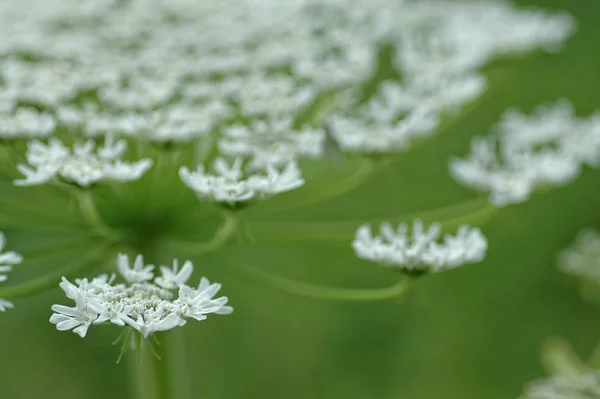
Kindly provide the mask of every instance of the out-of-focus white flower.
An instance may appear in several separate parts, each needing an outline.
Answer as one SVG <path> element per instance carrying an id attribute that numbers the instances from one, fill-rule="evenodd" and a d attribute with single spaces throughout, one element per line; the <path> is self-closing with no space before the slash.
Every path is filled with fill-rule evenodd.
<path id="1" fill-rule="evenodd" d="M 254 121 L 250 126 L 238 125 L 223 128 L 223 136 L 219 141 L 219 149 L 224 154 L 235 157 L 251 157 L 248 168 L 255 170 L 265 170 L 269 167 L 282 167 L 302 157 L 316 158 L 322 155 L 324 150 L 325 134 L 324 130 L 306 127 L 296 131 L 292 125 L 291 117 L 281 118 L 272 118 Z"/>
<path id="2" fill-rule="evenodd" d="M 600 399 L 600 374 L 595 371 L 589 371 L 577 376 L 556 376 L 541 380 L 537 380 L 529 384 L 526 388 L 524 394 L 518 399 Z"/>
<path id="3" fill-rule="evenodd" d="M 581 165 L 600 166 L 600 119 L 597 115 L 584 121 L 575 117 L 571 105 L 564 99 L 551 106 L 540 106 L 532 116 L 526 116 L 515 110 L 509 110 L 503 116 L 494 133 L 485 138 L 477 137 L 472 140 L 471 153 L 466 159 L 453 159 L 450 163 L 450 171 L 453 177 L 464 185 L 483 191 L 489 191 L 492 203 L 502 206 L 527 200 L 535 190 L 542 187 L 561 186 L 572 182 L 580 173 Z"/>
<path id="4" fill-rule="evenodd" d="M 101 99 L 115 108 L 125 110 L 146 110 L 164 104 L 173 96 L 177 86 L 175 82 L 170 80 L 164 81 L 157 79 L 150 79 L 137 77 L 129 80 L 127 85 L 115 84 L 102 88 L 99 93 Z"/>
<path id="5" fill-rule="evenodd" d="M 487 249 L 487 240 L 480 230 L 465 225 L 461 226 L 455 236 L 445 234 L 443 242 L 440 242 L 441 227 L 438 223 L 434 223 L 426 230 L 421 220 L 415 220 L 410 233 L 408 224 L 402 223 L 395 230 L 391 224 L 386 222 L 380 225 L 380 236 L 373 236 L 370 225 L 364 225 L 358 228 L 352 246 L 356 254 L 360 258 L 375 262 L 383 266 L 408 271 L 424 271 L 439 272 L 466 264 L 479 262 L 484 259 Z"/>
<path id="6" fill-rule="evenodd" d="M 0 138 L 4 139 L 25 138 L 37 137 L 42 138 L 47 137 L 53 133 L 56 127 L 56 122 L 53 116 L 46 112 L 40 112 L 32 108 L 19 108 L 15 111 L 5 112 L 0 112 Z"/>
<path id="7" fill-rule="evenodd" d="M 443 115 L 457 111 L 466 103 L 476 98 L 485 90 L 486 84 L 481 75 L 471 73 L 461 76 L 433 79 L 401 85 L 395 82 L 384 82 L 374 97 L 350 115 L 333 115 L 328 119 L 332 135 L 342 150 L 352 152 L 373 153 L 406 151 L 415 139 L 426 137 L 434 133 Z"/>
<path id="8" fill-rule="evenodd" d="M 13 251 L 6 252 L 2 252 L 4 249 L 6 243 L 6 239 L 4 234 L 0 231 L 0 282 L 5 281 L 7 278 L 6 273 L 11 271 L 13 266 L 21 263 L 23 259 L 21 255 Z M 10 302 L 1 298 L 0 299 L 0 311 L 2 312 L 9 308 L 13 308 L 15 306 Z"/>
<path id="9" fill-rule="evenodd" d="M 160 268 L 162 275 L 155 279 L 155 283 L 163 288 L 168 289 L 173 289 L 178 288 L 184 285 L 191 276 L 193 272 L 193 266 L 190 261 L 186 261 L 180 271 L 179 267 L 179 263 L 177 259 L 174 259 L 172 269 L 165 266 L 161 266 Z"/>
<path id="10" fill-rule="evenodd" d="M 145 265 L 141 254 L 136 257 L 132 268 L 129 264 L 129 257 L 125 254 L 119 254 L 117 262 L 117 267 L 119 272 L 128 283 L 139 283 L 150 280 L 154 277 L 154 265 Z"/>
<path id="11" fill-rule="evenodd" d="M 56 178 L 71 182 L 83 187 L 88 187 L 103 180 L 122 182 L 137 180 L 152 166 L 152 159 L 144 159 L 131 163 L 125 162 L 120 159 L 126 150 L 126 143 L 122 140 L 115 141 L 111 135 L 106 136 L 104 145 L 96 149 L 95 141 L 89 140 L 84 143 L 76 143 L 72 150 L 68 148 L 57 138 L 50 138 L 47 145 L 40 141 L 34 140 L 29 142 L 26 156 L 28 165 L 22 164 L 17 165 L 20 172 L 25 175 L 25 179 L 15 180 L 14 184 L 18 186 L 24 186 L 44 184 Z"/>
<path id="12" fill-rule="evenodd" d="M 222 202 L 232 205 L 254 199 L 268 198 L 273 195 L 298 188 L 304 184 L 301 172 L 295 162 L 291 162 L 281 171 L 273 167 L 268 167 L 265 174 L 250 174 L 246 176 L 242 169 L 242 158 L 237 158 L 230 167 L 225 158 L 219 158 L 215 161 L 214 168 L 215 174 L 206 173 L 203 165 L 199 165 L 196 171 L 192 172 L 186 167 L 180 168 L 179 173 L 180 177 L 185 184 L 196 193 L 199 198 L 218 202 Z"/>
<path id="13" fill-rule="evenodd" d="M 146 337 L 157 331 L 165 331 L 186 324 L 186 318 L 193 318 L 197 320 L 204 320 L 207 314 L 230 314 L 234 309 L 226 305 L 228 301 L 227 297 L 214 298 L 221 284 L 211 284 L 203 277 L 197 289 L 185 285 L 193 270 L 193 264 L 187 260 L 179 272 L 176 261 L 172 270 L 164 268 L 162 277 L 156 277 L 155 283 L 149 282 L 154 278 L 152 265 L 144 265 L 141 255 L 137 255 L 133 270 L 129 268 L 125 255 L 118 255 L 118 269 L 127 282 L 115 284 L 116 276 L 101 275 L 89 281 L 85 279 L 76 280 L 77 285 L 71 283 L 64 278 L 60 285 L 68 298 L 75 301 L 76 306 L 72 308 L 61 305 L 51 306 L 54 313 L 49 320 L 61 331 L 72 330 L 83 338 L 91 325 L 107 322 L 120 326 L 130 326 Z"/>
<path id="14" fill-rule="evenodd" d="M 254 73 L 245 77 L 238 83 L 239 89 L 234 92 L 234 98 L 238 103 L 242 113 L 249 116 L 280 115 L 289 115 L 297 112 L 310 104 L 314 99 L 316 95 L 316 89 L 308 84 L 300 85 L 294 78 L 284 75 L 272 76 L 262 73 Z"/>
<path id="15" fill-rule="evenodd" d="M 596 231 L 587 229 L 580 232 L 577 236 L 573 245 L 569 248 L 561 252 L 559 256 L 559 267 L 563 272 L 594 281 L 600 283 L 600 234 Z"/>

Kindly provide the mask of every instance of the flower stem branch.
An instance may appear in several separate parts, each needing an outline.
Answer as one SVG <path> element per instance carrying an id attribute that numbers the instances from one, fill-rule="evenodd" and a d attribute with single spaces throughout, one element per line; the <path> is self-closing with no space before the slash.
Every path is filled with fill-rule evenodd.
<path id="1" fill-rule="evenodd" d="M 318 180 L 314 180 L 309 183 L 306 188 L 302 188 L 292 195 L 288 195 L 287 201 L 283 202 L 279 205 L 272 203 L 267 204 L 260 212 L 260 216 L 274 214 L 321 203 L 337 198 L 358 188 L 371 176 L 375 169 L 375 163 L 371 160 L 366 158 L 361 160 L 359 164 L 353 172 L 332 182 L 332 181 L 322 184 L 318 184 Z"/>
<path id="2" fill-rule="evenodd" d="M 204 242 L 198 243 L 187 242 L 175 240 L 169 240 L 170 245 L 179 251 L 181 251 L 190 255 L 202 255 L 216 251 L 229 241 L 235 234 L 239 226 L 239 219 L 232 213 L 227 213 L 223 223 L 215 233 L 213 237 L 209 240 Z"/>
<path id="3" fill-rule="evenodd" d="M 255 221 L 252 226 L 254 235 L 257 241 L 270 243 L 291 242 L 338 242 L 346 244 L 354 238 L 357 227 L 365 223 L 380 224 L 383 220 L 352 220 L 348 221 L 317 221 L 283 222 Z M 421 219 L 425 221 L 440 221 L 443 229 L 447 231 L 454 230 L 462 224 L 476 225 L 480 226 L 489 220 L 499 209 L 489 204 L 488 199 L 484 198 L 407 215 L 385 218 L 392 223 L 409 222 L 415 219 Z"/>
<path id="4" fill-rule="evenodd" d="M 402 295 L 406 292 L 409 284 L 407 279 L 403 279 L 390 287 L 369 289 L 340 288 L 316 285 L 291 279 L 283 276 L 274 274 L 247 264 L 239 267 L 244 272 L 252 279 L 270 288 L 290 294 L 319 299 L 345 301 L 377 301 L 393 299 Z"/>
<path id="5" fill-rule="evenodd" d="M 116 232 L 105 224 L 97 208 L 93 198 L 91 190 L 87 189 L 77 190 L 77 198 L 80 210 L 82 214 L 91 227 L 95 228 L 102 236 L 117 241 L 119 236 Z"/>

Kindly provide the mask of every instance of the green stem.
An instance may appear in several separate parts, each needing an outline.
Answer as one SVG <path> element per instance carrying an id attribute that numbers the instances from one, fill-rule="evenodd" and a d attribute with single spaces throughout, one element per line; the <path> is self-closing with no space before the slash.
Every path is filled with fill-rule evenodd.
<path id="1" fill-rule="evenodd" d="M 177 328 L 176 329 L 160 334 L 160 340 L 156 335 L 147 339 L 142 338 L 138 333 L 134 333 L 132 338 L 136 340 L 137 351 L 131 351 L 129 358 L 131 372 L 133 376 L 132 396 L 136 399 L 191 399 L 189 371 L 186 357 L 185 340 L 183 329 Z"/>
<path id="2" fill-rule="evenodd" d="M 30 280 L 23 284 L 7 287 L 0 290 L 0 298 L 7 299 L 30 296 L 57 287 L 62 277 L 81 273 L 96 268 L 107 258 L 107 254 L 110 247 L 104 246 L 99 250 L 92 253 L 87 259 L 78 260 L 68 264 L 64 267 L 32 280 Z"/>
<path id="3" fill-rule="evenodd" d="M 566 377 L 575 377 L 584 372 L 588 367 L 582 359 L 581 360 L 568 342 L 559 338 L 550 338 L 545 342 L 542 353 L 542 361 L 547 371 L 553 375 L 558 375 Z"/>
<path id="4" fill-rule="evenodd" d="M 368 222 L 376 227 L 385 220 L 393 224 L 404 222 L 410 223 L 415 219 L 421 219 L 426 223 L 437 221 L 441 223 L 444 231 L 452 231 L 464 224 L 481 226 L 490 219 L 499 210 L 488 203 L 487 198 L 484 198 L 412 214 L 376 220 L 336 221 L 309 221 L 291 222 L 257 221 L 252 223 L 253 235 L 257 241 L 273 243 L 290 242 L 334 242 L 347 243 L 353 239 L 358 227 Z"/>
<path id="5" fill-rule="evenodd" d="M 87 189 L 81 189 L 77 191 L 77 197 L 80 209 L 82 214 L 91 227 L 95 228 L 102 236 L 109 238 L 115 241 L 119 241 L 120 235 L 105 224 L 94 202 L 91 190 Z"/>
<path id="6" fill-rule="evenodd" d="M 248 276 L 257 282 L 276 290 L 291 294 L 307 297 L 329 300 L 350 301 L 377 301 L 393 299 L 405 293 L 408 287 L 408 279 L 403 279 L 389 287 L 383 288 L 365 289 L 340 288 L 314 285 L 309 283 L 298 281 L 279 275 L 274 274 L 252 266 L 244 265 L 239 268 L 245 272 Z"/>
<path id="7" fill-rule="evenodd" d="M 232 213 L 228 213 L 223 223 L 211 239 L 205 242 L 197 243 L 185 242 L 183 241 L 169 240 L 169 244 L 177 250 L 192 255 L 200 255 L 216 251 L 232 238 L 239 226 L 239 222 L 236 216 Z"/>
<path id="8" fill-rule="evenodd" d="M 287 201 L 283 202 L 279 205 L 272 203 L 266 204 L 264 208 L 258 212 L 260 216 L 278 213 L 325 202 L 339 197 L 352 191 L 362 185 L 372 174 L 375 169 L 375 164 L 369 158 L 364 158 L 353 172 L 346 176 L 325 184 L 318 184 L 317 180 L 310 181 L 306 189 L 300 189 L 293 197 L 289 196 Z M 311 185 L 313 189 L 310 189 Z"/>

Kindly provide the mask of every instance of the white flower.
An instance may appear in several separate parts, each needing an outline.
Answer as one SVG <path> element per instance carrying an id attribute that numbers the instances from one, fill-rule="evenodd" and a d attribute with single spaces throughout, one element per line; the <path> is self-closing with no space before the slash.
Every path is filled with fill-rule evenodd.
<path id="1" fill-rule="evenodd" d="M 2 274 L 12 270 L 12 266 L 19 264 L 24 260 L 21 255 L 13 251 L 6 252 L 2 252 L 4 248 L 6 243 L 6 239 L 4 234 L 0 231 L 0 282 L 7 279 L 6 275 Z"/>
<path id="2" fill-rule="evenodd" d="M 526 116 L 514 110 L 507 111 L 503 116 L 494 133 L 485 138 L 477 137 L 472 140 L 471 153 L 466 159 L 453 159 L 450 163 L 450 171 L 453 177 L 461 183 L 482 191 L 489 191 L 491 195 L 491 202 L 498 206 L 502 206 L 527 200 L 535 190 L 540 188 L 565 185 L 575 180 L 579 175 L 583 164 L 600 167 L 600 118 L 596 115 L 586 120 L 581 120 L 575 117 L 571 105 L 563 99 L 552 106 L 540 106 L 532 117 Z"/>
<path id="3" fill-rule="evenodd" d="M 589 371 L 577 376 L 555 376 L 547 379 L 534 381 L 527 386 L 524 393 L 519 399 L 600 399 L 600 374 L 595 371 Z"/>
<path id="4" fill-rule="evenodd" d="M 439 242 L 441 228 L 439 224 L 433 223 L 426 231 L 421 220 L 415 220 L 409 235 L 409 226 L 405 223 L 400 224 L 396 230 L 387 222 L 381 224 L 380 229 L 381 236 L 373 236 L 370 225 L 363 225 L 357 230 L 356 237 L 352 244 L 357 257 L 375 262 L 383 266 L 410 271 L 427 271 L 438 272 L 460 266 L 464 264 L 481 262 L 484 258 L 487 250 L 487 241 L 479 229 L 464 225 L 460 227 L 456 235 L 445 235 L 443 242 Z"/>
<path id="5" fill-rule="evenodd" d="M 165 331 L 186 324 L 186 318 L 192 318 L 200 321 L 206 319 L 206 314 L 230 314 L 234 309 L 226 305 L 229 300 L 225 297 L 214 298 L 220 288 L 220 284 L 211 284 L 203 277 L 197 290 L 185 284 L 193 271 L 193 264 L 187 260 L 179 271 L 177 260 L 173 261 L 173 269 L 161 268 L 163 275 L 155 278 L 152 265 L 144 265 L 141 255 L 137 256 L 133 269 L 129 268 L 125 255 L 119 255 L 117 263 L 119 271 L 128 284 L 115 284 L 116 276 L 101 275 L 89 281 L 85 279 L 76 280 L 77 286 L 64 279 L 60 285 L 67 297 L 74 300 L 76 304 L 74 308 L 58 305 L 51 307 L 54 312 L 50 320 L 60 331 L 72 329 L 83 337 L 91 325 L 107 322 L 123 327 L 130 326 L 146 337 L 157 331 Z"/>
<path id="6" fill-rule="evenodd" d="M 53 133 L 56 127 L 56 122 L 53 116 L 46 112 L 40 112 L 32 108 L 19 108 L 13 112 L 0 112 L 0 138 L 6 139 L 39 137 L 40 138 L 47 137 Z"/>
<path id="7" fill-rule="evenodd" d="M 202 277 L 197 290 L 185 285 L 180 287 L 178 302 L 181 306 L 184 317 L 190 317 L 200 321 L 206 319 L 206 314 L 213 313 L 225 315 L 233 312 L 233 308 L 226 305 L 227 301 L 227 297 L 222 297 L 213 299 L 220 289 L 221 285 L 216 283 L 210 284 L 209 280 Z"/>
<path id="8" fill-rule="evenodd" d="M 439 125 L 439 118 L 436 112 L 428 105 L 414 107 L 404 118 L 398 120 L 385 111 L 377 110 L 377 114 L 372 107 L 367 113 L 367 118 L 338 115 L 332 115 L 329 119 L 332 136 L 343 151 L 366 153 L 378 153 L 401 152 L 407 150 L 410 142 L 416 138 L 431 135 Z"/>
<path id="9" fill-rule="evenodd" d="M 133 267 L 129 267 L 129 257 L 125 254 L 119 254 L 117 264 L 118 271 L 128 283 L 138 283 L 150 280 L 154 277 L 153 271 L 154 269 L 154 265 L 145 265 L 142 254 L 136 256 Z"/>
<path id="10" fill-rule="evenodd" d="M 6 243 L 6 239 L 4 234 L 0 231 L 0 282 L 4 281 L 8 278 L 4 273 L 11 271 L 13 266 L 21 263 L 23 259 L 21 255 L 13 251 L 6 252 L 2 252 L 4 249 Z M 0 298 L 0 312 L 2 312 L 9 308 L 13 308 L 14 306 L 11 302 Z"/>
<path id="11" fill-rule="evenodd" d="M 190 261 L 186 261 L 180 271 L 179 267 L 179 263 L 177 259 L 174 259 L 172 269 L 165 266 L 161 266 L 160 268 L 162 275 L 155 279 L 155 283 L 163 288 L 168 289 L 173 289 L 178 288 L 184 285 L 191 276 L 193 270 L 193 266 Z"/>
<path id="12" fill-rule="evenodd" d="M 254 120 L 250 126 L 238 125 L 223 128 L 223 136 L 219 141 L 219 149 L 224 154 L 235 157 L 251 157 L 248 168 L 255 170 L 266 170 L 269 166 L 278 167 L 285 166 L 301 157 L 318 158 L 324 153 L 325 132 L 321 129 L 315 129 L 307 127 L 300 130 L 294 130 L 291 117 L 279 118 L 271 117 L 264 120 Z"/>
<path id="13" fill-rule="evenodd" d="M 125 162 L 120 159 L 126 150 L 126 143 L 122 140 L 114 141 L 113 136 L 106 136 L 104 145 L 96 150 L 95 141 L 89 140 L 84 143 L 75 143 L 72 150 L 64 146 L 62 142 L 55 138 L 50 138 L 47 145 L 39 141 L 35 140 L 29 142 L 26 157 L 29 165 L 21 164 L 16 165 L 20 172 L 25 175 L 25 179 L 15 180 L 14 184 L 18 186 L 24 186 L 44 184 L 56 178 L 60 178 L 67 181 L 72 182 L 82 187 L 88 187 L 94 184 L 105 180 L 121 182 L 126 182 L 139 179 L 152 165 L 152 159 L 144 159 L 131 163 Z"/>
<path id="14" fill-rule="evenodd" d="M 8 309 L 14 308 L 14 305 L 9 301 L 0 298 L 0 312 L 3 312 L 7 310 Z"/>
<path id="15" fill-rule="evenodd" d="M 577 236 L 573 245 L 569 248 L 561 252 L 559 256 L 559 267 L 563 272 L 600 283 L 600 234 L 596 231 L 587 229 L 580 232 Z"/>
<path id="16" fill-rule="evenodd" d="M 82 337 L 86 335 L 89 327 L 98 317 L 101 304 L 87 294 L 85 291 L 69 282 L 64 277 L 60 287 L 65 291 L 67 297 L 75 301 L 76 306 L 72 308 L 61 305 L 53 305 L 51 309 L 55 312 L 51 317 L 49 321 L 55 325 L 59 331 L 65 331 L 70 330 Z"/>
<path id="17" fill-rule="evenodd" d="M 273 167 L 267 167 L 267 174 L 251 174 L 245 180 L 242 168 L 242 158 L 237 158 L 230 167 L 223 158 L 219 158 L 215 161 L 214 168 L 216 174 L 205 173 L 204 166 L 200 165 L 195 172 L 191 172 L 187 167 L 180 168 L 179 173 L 180 177 L 185 184 L 194 191 L 199 198 L 226 203 L 231 205 L 248 201 L 255 198 L 267 198 L 273 195 L 298 188 L 304 184 L 300 171 L 295 162 L 290 162 L 281 172 Z"/>

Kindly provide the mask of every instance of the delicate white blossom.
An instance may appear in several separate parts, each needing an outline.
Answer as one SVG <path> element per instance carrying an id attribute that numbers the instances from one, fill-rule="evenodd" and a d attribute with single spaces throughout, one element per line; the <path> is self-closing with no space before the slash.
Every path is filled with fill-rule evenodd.
<path id="1" fill-rule="evenodd" d="M 193 264 L 187 260 L 180 271 L 175 260 L 173 270 L 161 268 L 163 275 L 155 278 L 152 272 L 153 266 L 144 264 L 141 255 L 137 255 L 134 267 L 130 269 L 125 255 L 119 255 L 117 268 L 127 283 L 115 283 L 116 276 L 101 275 L 91 280 L 80 279 L 74 284 L 64 278 L 60 285 L 67 297 L 75 302 L 75 308 L 61 305 L 52 305 L 54 313 L 49 320 L 61 331 L 72 330 L 83 338 L 91 325 L 107 322 L 120 326 L 130 326 L 146 337 L 157 331 L 165 331 L 186 324 L 186 318 L 204 320 L 208 314 L 230 314 L 234 309 L 227 305 L 227 297 L 214 298 L 220 288 L 220 284 L 211 284 L 206 278 L 202 277 L 198 288 L 193 288 L 185 284 L 193 271 Z"/>
<path id="2" fill-rule="evenodd" d="M 575 117 L 571 105 L 562 99 L 553 106 L 540 106 L 532 116 L 526 116 L 515 110 L 510 110 L 505 113 L 493 133 L 486 137 L 477 137 L 473 139 L 469 156 L 464 159 L 455 158 L 450 163 L 450 171 L 453 177 L 462 184 L 483 191 L 489 191 L 491 196 L 490 200 L 494 205 L 502 206 L 527 200 L 535 190 L 543 187 L 560 186 L 570 183 L 580 174 L 581 166 L 585 164 L 595 167 L 600 166 L 600 113 L 585 120 Z"/>
<path id="3" fill-rule="evenodd" d="M 20 264 L 23 260 L 21 255 L 13 251 L 6 252 L 2 252 L 4 249 L 6 243 L 6 239 L 4 234 L 0 231 L 0 282 L 5 281 L 7 278 L 6 273 L 11 271 L 14 265 Z M 4 311 L 9 308 L 13 308 L 15 306 L 10 302 L 1 298 L 0 299 L 0 311 Z"/>
<path id="4" fill-rule="evenodd" d="M 352 245 L 356 254 L 360 258 L 375 262 L 383 266 L 408 271 L 426 271 L 439 272 L 466 264 L 479 262 L 484 259 L 487 249 L 487 240 L 478 228 L 474 228 L 464 225 L 459 228 L 456 235 L 445 235 L 440 243 L 441 229 L 440 224 L 434 223 L 426 230 L 421 220 L 415 220 L 409 233 L 409 225 L 403 222 L 395 229 L 389 222 L 381 223 L 379 236 L 374 236 L 369 225 L 359 227 Z"/>
<path id="5" fill-rule="evenodd" d="M 315 129 L 307 127 L 297 130 L 292 127 L 292 118 L 278 118 L 272 117 L 265 120 L 255 120 L 250 126 L 240 125 L 229 126 L 223 129 L 223 136 L 219 141 L 219 149 L 223 154 L 235 157 L 251 157 L 248 168 L 255 170 L 266 170 L 270 167 L 283 167 L 301 157 L 317 158 L 324 153 L 325 132 L 321 129 Z"/>
<path id="6" fill-rule="evenodd" d="M 215 174 L 206 173 L 203 165 L 199 165 L 196 171 L 191 171 L 186 167 L 180 168 L 179 174 L 184 184 L 194 191 L 199 198 L 218 202 L 222 202 L 232 205 L 255 199 L 267 198 L 273 195 L 295 189 L 304 184 L 301 172 L 295 162 L 289 162 L 283 170 L 279 170 L 271 166 L 267 167 L 266 174 L 246 174 L 242 169 L 242 158 L 237 158 L 230 167 L 225 158 L 219 158 L 215 161 L 214 168 Z"/>
<path id="7" fill-rule="evenodd" d="M 524 393 L 519 399 L 600 399 L 600 374 L 595 371 L 588 371 L 577 376 L 555 376 L 547 379 L 534 381 L 527 386 Z"/>
<path id="8" fill-rule="evenodd" d="M 580 232 L 577 236 L 573 245 L 569 248 L 562 251 L 559 256 L 559 267 L 563 272 L 587 279 L 595 282 L 600 283 L 600 233 L 593 230 L 587 229 Z"/>
<path id="9" fill-rule="evenodd" d="M 46 112 L 40 112 L 32 108 L 26 108 L 20 107 L 16 111 L 4 112 L 0 112 L 0 139 L 6 139 L 40 137 L 47 137 L 53 133 L 56 127 L 56 122 L 53 116 Z"/>
<path id="10" fill-rule="evenodd" d="M 22 164 L 17 165 L 20 172 L 25 175 L 25 179 L 15 180 L 14 184 L 20 186 L 39 185 L 58 178 L 64 181 L 73 183 L 83 187 L 88 187 L 95 183 L 107 180 L 110 181 L 125 182 L 139 179 L 152 165 L 152 159 L 144 159 L 131 163 L 120 160 L 127 148 L 125 141 L 121 140 L 115 141 L 110 134 L 106 139 L 103 146 L 97 148 L 94 140 L 89 140 L 84 143 L 75 143 L 72 149 L 68 148 L 57 138 L 50 138 L 48 144 L 35 140 L 29 142 L 26 157 L 28 165 Z"/>

